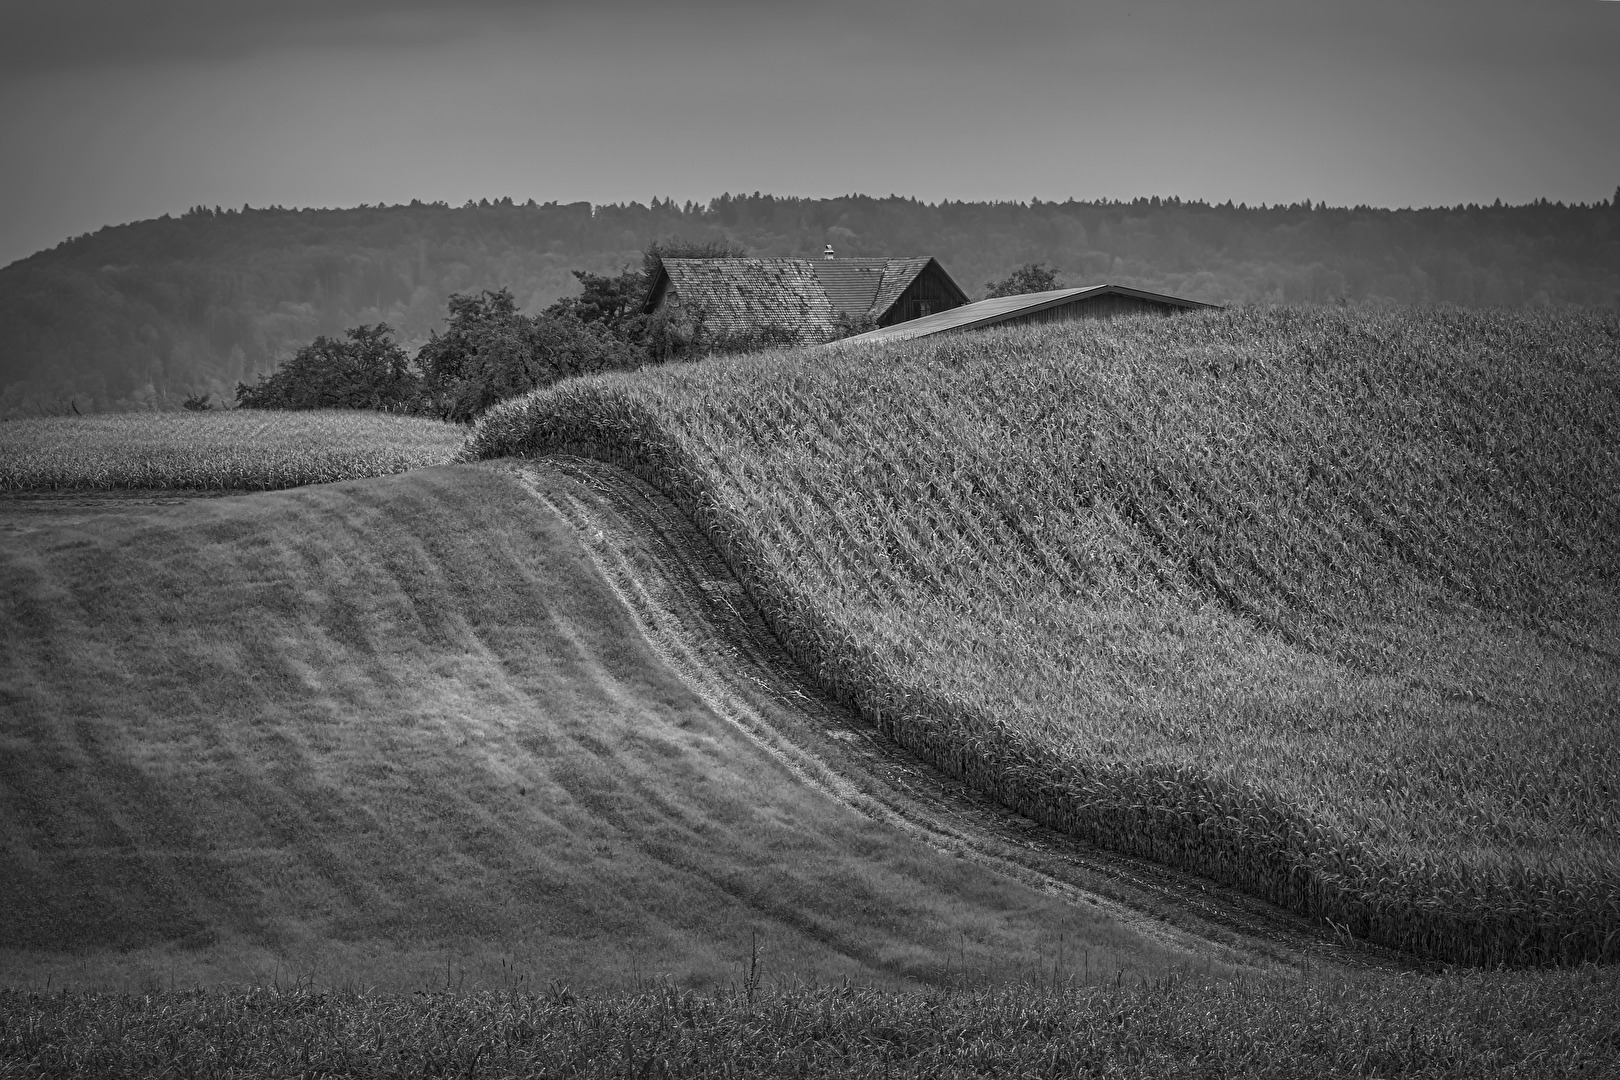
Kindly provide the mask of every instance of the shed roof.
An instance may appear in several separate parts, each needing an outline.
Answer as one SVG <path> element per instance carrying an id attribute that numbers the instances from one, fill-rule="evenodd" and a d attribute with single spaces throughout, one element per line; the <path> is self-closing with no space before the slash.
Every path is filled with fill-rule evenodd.
<path id="1" fill-rule="evenodd" d="M 900 341 L 945 332 L 978 329 L 1085 299 L 1107 295 L 1119 295 L 1187 309 L 1215 307 L 1202 302 L 1110 284 L 1097 285 L 986 299 L 927 316 L 881 328 L 840 340 L 837 344 Z"/>

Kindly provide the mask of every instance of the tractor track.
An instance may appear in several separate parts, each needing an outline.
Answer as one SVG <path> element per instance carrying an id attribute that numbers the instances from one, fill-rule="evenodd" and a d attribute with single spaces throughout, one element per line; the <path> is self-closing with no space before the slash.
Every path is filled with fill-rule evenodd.
<path id="1" fill-rule="evenodd" d="M 512 471 L 526 489 L 572 525 L 593 562 L 628 609 L 652 647 L 713 710 L 745 733 L 795 776 L 861 814 L 907 832 L 938 850 L 988 866 L 1069 903 L 1094 905 L 1168 943 L 1196 939 L 1251 964 L 1305 968 L 1323 964 L 1349 969 L 1410 971 L 1435 969 L 1420 959 L 1348 938 L 1326 925 L 1184 871 L 1102 849 L 1024 818 L 918 759 L 822 692 L 787 654 L 722 558 L 696 525 L 654 487 L 623 469 L 596 459 L 561 455 L 491 464 Z"/>

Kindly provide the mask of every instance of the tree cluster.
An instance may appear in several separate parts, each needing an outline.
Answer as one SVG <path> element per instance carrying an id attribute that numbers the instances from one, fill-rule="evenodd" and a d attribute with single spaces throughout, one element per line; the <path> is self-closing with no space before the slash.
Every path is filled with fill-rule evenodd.
<path id="1" fill-rule="evenodd" d="M 701 321 L 678 332 L 659 317 L 640 311 L 648 283 L 662 257 L 721 258 L 747 254 L 732 244 L 667 242 L 649 245 L 640 268 L 625 267 L 616 276 L 573 270 L 582 291 L 554 302 L 536 316 L 521 313 L 509 288 L 450 295 L 445 331 L 434 331 L 412 358 L 394 339 L 394 328 L 383 322 L 348 329 L 341 338 L 320 335 L 272 374 L 261 375 L 254 384 L 237 383 L 237 407 L 276 409 L 361 408 L 417 413 L 466 424 L 499 401 L 575 376 L 715 352 L 744 349 L 771 342 L 734 340 L 705 333 Z M 187 399 L 187 408 L 207 408 L 206 395 Z"/>
<path id="2" fill-rule="evenodd" d="M 999 282 L 1027 263 L 1052 267 L 1071 285 L 1114 283 L 1220 303 L 1326 303 L 1344 300 L 1426 305 L 1620 305 L 1620 198 L 1576 205 L 1548 202 L 1400 209 L 1297 204 L 1260 206 L 1155 197 L 1126 200 L 930 203 L 903 197 L 786 198 L 757 193 L 721 196 L 706 203 L 526 204 L 508 199 L 335 209 L 211 208 L 101 229 L 0 268 L 0 416 L 25 415 L 74 399 L 87 411 L 178 407 L 188 395 L 229 399 L 233 385 L 271 368 L 319 335 L 343 341 L 346 328 L 387 323 L 412 354 L 444 323 L 444 297 L 507 285 L 521 311 L 539 312 L 571 293 L 581 323 L 625 312 L 626 273 L 645 274 L 645 250 L 658 238 L 745 249 L 760 257 L 816 257 L 830 241 L 843 256 L 934 256 L 960 284 Z M 678 352 L 688 327 L 643 326 L 644 336 Z"/>
<path id="3" fill-rule="evenodd" d="M 1056 290 L 1064 287 L 1056 269 L 1041 263 L 1026 263 L 1001 280 L 986 282 L 987 298 L 1021 295 Z"/>
<path id="4" fill-rule="evenodd" d="M 392 339 L 393 330 L 385 323 L 349 329 L 342 339 L 320 336 L 299 350 L 294 357 L 274 373 L 260 378 L 256 385 L 237 384 L 236 399 L 238 407 L 292 409 L 357 408 L 400 410 L 411 408 L 419 399 L 422 381 L 405 351 Z M 206 408 L 206 399 L 188 398 L 187 405 L 193 409 Z"/>
<path id="5" fill-rule="evenodd" d="M 603 320 L 585 321 L 571 314 L 548 312 L 533 317 L 518 311 L 511 291 L 505 288 L 475 294 L 453 294 L 448 300 L 448 325 L 443 333 L 434 333 L 413 358 L 393 339 L 394 330 L 386 322 L 350 328 L 342 338 L 319 336 L 273 373 L 261 376 L 255 384 L 237 383 L 237 407 L 277 409 L 360 408 L 416 413 L 466 423 L 497 402 L 578 374 L 634 367 L 645 361 L 645 353 L 615 335 Z"/>

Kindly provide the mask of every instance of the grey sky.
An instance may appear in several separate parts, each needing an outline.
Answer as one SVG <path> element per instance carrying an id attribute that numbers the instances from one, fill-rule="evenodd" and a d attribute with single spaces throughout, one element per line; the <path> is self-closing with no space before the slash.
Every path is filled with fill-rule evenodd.
<path id="1" fill-rule="evenodd" d="M 204 204 L 314 206 L 488 197 L 605 201 L 708 198 L 727 190 L 812 195 L 897 192 L 929 200 L 1128 197 L 1155 194 L 1257 203 L 1305 199 L 1392 206 L 1503 200 L 1607 198 L 1620 181 L 1620 4 L 1598 0 L 1161 0 L 1157 2 L 864 3 L 430 3 L 425 0 L 190 0 L 0 2 L 0 265 L 83 230 Z"/>

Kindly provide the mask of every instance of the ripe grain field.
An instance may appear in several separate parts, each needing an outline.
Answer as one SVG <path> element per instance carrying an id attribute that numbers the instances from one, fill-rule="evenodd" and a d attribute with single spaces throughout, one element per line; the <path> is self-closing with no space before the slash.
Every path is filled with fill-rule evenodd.
<path id="1" fill-rule="evenodd" d="M 579 380 L 496 407 L 468 440 L 478 456 L 578 451 L 626 465 L 670 493 L 721 549 L 790 652 L 829 690 L 921 756 L 1025 814 L 1097 843 L 1197 871 L 1381 943 L 1443 960 L 1490 964 L 1611 959 L 1620 949 L 1620 604 L 1620 322 L 1613 313 L 1272 309 L 985 334 L 898 346 L 735 358 L 661 371 Z"/>
<path id="2" fill-rule="evenodd" d="M 389 474 L 450 461 L 463 444 L 465 428 L 422 418 L 351 410 L 295 412 L 232 410 L 203 412 L 112 414 L 15 420 L 0 424 L 0 491 L 69 491 L 135 489 L 268 490 Z"/>

